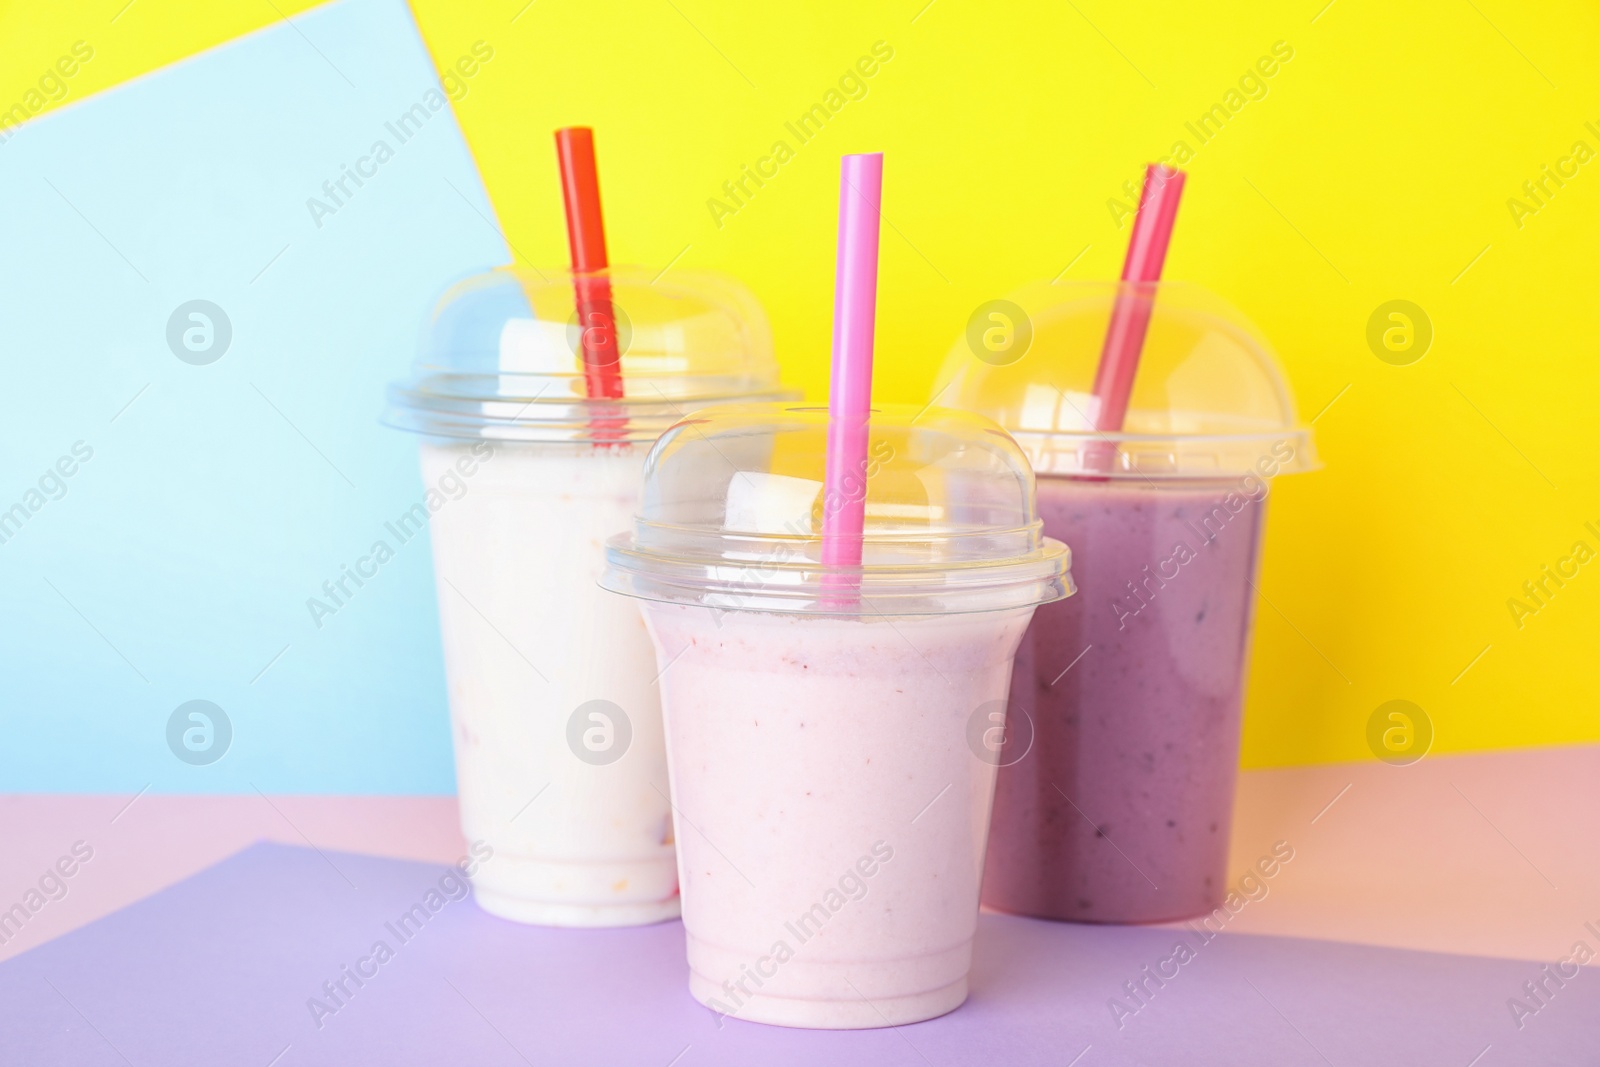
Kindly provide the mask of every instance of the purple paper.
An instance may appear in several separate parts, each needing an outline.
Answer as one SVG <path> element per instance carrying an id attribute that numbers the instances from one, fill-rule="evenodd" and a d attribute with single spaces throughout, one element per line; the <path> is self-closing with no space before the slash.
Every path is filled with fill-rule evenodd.
<path id="1" fill-rule="evenodd" d="M 982 916 L 970 1000 L 940 1020 L 894 1029 L 846 1032 L 792 1030 L 719 1019 L 688 996 L 681 925 L 593 931 L 530 927 L 495 919 L 474 906 L 449 868 L 261 843 L 172 888 L 0 965 L 0 1065 L 272 1066 L 471 1063 L 477 1067 L 560 1064 L 696 1067 L 713 1064 L 1032 1065 L 1187 1064 L 1357 1065 L 1600 1064 L 1600 978 L 1591 967 L 1557 985 L 1541 963 L 1442 955 L 1284 938 L 1222 934 L 1203 944 L 1196 934 L 1166 929 L 1062 924 L 991 915 Z M 1130 999 L 1123 984 L 1143 981 L 1143 1001 Z M 1532 1000 L 1523 983 L 1544 979 L 1544 994 Z M 1539 1010 L 1513 1018 L 1512 997 Z M 1193 951 L 1186 963 L 1173 959 L 1180 939 Z M 1579 929 L 1573 939 L 1600 946 L 1600 936 Z M 367 972 L 359 987 L 345 968 Z"/>

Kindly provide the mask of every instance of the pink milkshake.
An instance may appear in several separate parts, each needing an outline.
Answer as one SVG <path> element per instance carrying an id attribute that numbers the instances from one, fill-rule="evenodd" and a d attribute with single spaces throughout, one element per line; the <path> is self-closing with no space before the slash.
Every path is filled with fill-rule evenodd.
<path id="1" fill-rule="evenodd" d="M 988 421 L 941 409 L 872 409 L 866 463 L 854 484 L 864 512 L 860 565 L 843 567 L 821 561 L 827 412 L 768 404 L 695 413 L 660 439 L 647 461 L 647 482 L 634 532 L 611 540 L 606 586 L 639 598 L 657 652 L 692 994 L 722 1016 L 793 1026 L 844 1029 L 898 1025 L 949 1012 L 965 1000 L 996 765 L 971 742 L 974 723 L 1002 722 L 1015 651 L 1035 607 L 1069 591 L 1064 546 L 1040 535 L 1026 460 L 1009 437 Z"/>
<path id="2" fill-rule="evenodd" d="M 965 739 L 973 709 L 1005 700 L 1013 656 L 1030 611 L 872 618 L 743 612 L 719 619 L 707 608 L 649 604 L 644 613 L 666 671 L 662 694 L 675 805 L 691 993 L 725 1015 L 786 1025 L 852 1028 L 898 1025 L 946 1013 L 966 999 L 994 765 L 975 758 Z"/>
<path id="3" fill-rule="evenodd" d="M 1079 596 L 1039 608 L 1017 653 L 1009 714 L 1027 713 L 1032 730 L 1012 729 L 1002 750 L 982 899 L 991 908 L 1046 918 L 1101 922 L 1149 922 L 1201 915 L 1222 902 L 1260 545 L 1271 477 L 1312 465 L 1308 435 L 1296 427 L 1292 399 L 1266 346 L 1236 312 L 1191 287 L 1166 283 L 1146 290 L 1154 310 L 1122 431 L 1097 430 L 1092 382 L 1116 286 L 1035 287 L 1014 298 L 1034 331 L 1031 348 L 1008 359 L 981 358 L 958 344 L 947 367 L 948 397 L 993 417 L 1015 433 L 1036 468 L 1038 509 L 1047 533 L 1071 546 Z"/>

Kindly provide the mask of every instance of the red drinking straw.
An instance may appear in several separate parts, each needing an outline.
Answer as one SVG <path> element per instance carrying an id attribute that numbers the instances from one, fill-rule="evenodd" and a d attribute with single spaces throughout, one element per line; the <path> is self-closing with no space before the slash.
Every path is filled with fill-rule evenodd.
<path id="1" fill-rule="evenodd" d="M 1181 171 L 1158 164 L 1148 164 L 1145 180 L 1123 268 L 1121 286 L 1113 308 L 1093 388 L 1095 398 L 1094 429 L 1101 433 L 1121 433 L 1153 307 L 1153 286 L 1147 285 L 1160 279 L 1186 175 Z M 1089 451 L 1087 468 L 1103 472 L 1110 471 L 1116 448 L 1110 442 L 1097 442 Z"/>
<path id="2" fill-rule="evenodd" d="M 610 284 L 603 273 L 608 266 L 594 150 L 592 128 L 570 127 L 555 131 L 567 226 L 587 395 L 594 399 L 615 399 L 624 396 Z"/>
<path id="3" fill-rule="evenodd" d="M 822 563 L 829 567 L 858 568 L 862 561 L 878 260 L 883 157 L 881 153 L 845 155 L 842 160 L 830 401 L 823 500 Z M 839 608 L 854 605 L 858 586 L 853 577 L 832 573 L 824 575 L 824 591 L 835 591 L 823 601 Z"/>

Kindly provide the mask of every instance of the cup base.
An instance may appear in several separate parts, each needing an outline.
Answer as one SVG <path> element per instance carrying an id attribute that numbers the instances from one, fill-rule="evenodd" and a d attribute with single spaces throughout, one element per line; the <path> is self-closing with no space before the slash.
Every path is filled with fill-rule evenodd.
<path id="1" fill-rule="evenodd" d="M 499 917 L 528 924 L 564 927 L 620 927 L 652 924 L 678 918 L 681 910 L 675 859 L 669 848 L 661 856 L 623 860 L 562 860 L 528 857 L 500 847 L 470 878 L 475 898 L 484 910 Z"/>
<path id="2" fill-rule="evenodd" d="M 985 897 L 981 902 L 982 908 L 995 913 L 1052 922 L 1066 922 L 1090 925 L 1147 925 L 1180 922 L 1208 917 L 1223 907 L 1223 901 L 1185 905 L 1170 904 L 1143 908 L 1099 908 L 1091 910 L 1073 909 L 1058 901 L 1038 902 L 992 901 Z"/>
<path id="3" fill-rule="evenodd" d="M 690 990 L 695 999 L 718 1014 L 743 1021 L 796 1028 L 840 1030 L 883 1028 L 925 1021 L 949 1013 L 964 1003 L 968 994 L 968 982 L 965 976 L 943 987 L 906 996 L 840 999 L 786 997 L 757 993 L 743 1001 L 736 1009 L 729 1011 L 728 994 L 724 988 L 691 971 Z"/>
<path id="4" fill-rule="evenodd" d="M 635 903 L 595 904 L 560 903 L 525 899 L 475 887 L 473 897 L 482 909 L 497 917 L 526 924 L 575 928 L 620 927 L 648 925 L 680 918 L 680 899 L 676 896 L 664 901 Z"/>

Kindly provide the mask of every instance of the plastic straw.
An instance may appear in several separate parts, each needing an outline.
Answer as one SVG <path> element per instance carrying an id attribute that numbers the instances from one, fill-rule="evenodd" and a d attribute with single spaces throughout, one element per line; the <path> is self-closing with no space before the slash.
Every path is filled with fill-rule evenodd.
<path id="1" fill-rule="evenodd" d="M 1153 286 L 1147 285 L 1160 279 L 1186 175 L 1181 171 L 1152 163 L 1148 167 L 1122 273 L 1122 283 L 1110 319 L 1093 390 L 1096 398 L 1094 428 L 1101 433 L 1120 433 L 1123 426 L 1153 307 Z M 1089 451 L 1089 469 L 1109 472 L 1116 448 L 1108 442 L 1099 442 Z"/>
<path id="2" fill-rule="evenodd" d="M 555 131 L 568 233 L 587 395 L 593 399 L 623 397 L 612 296 L 608 278 L 601 274 L 608 266 L 592 131 L 586 127 L 569 127 Z"/>
<path id="3" fill-rule="evenodd" d="M 830 399 L 823 502 L 822 564 L 831 567 L 859 567 L 862 560 L 878 260 L 883 157 L 881 153 L 845 155 L 842 159 Z M 845 592 L 839 601 L 853 601 L 857 584 L 852 578 L 829 574 L 823 587 Z"/>

